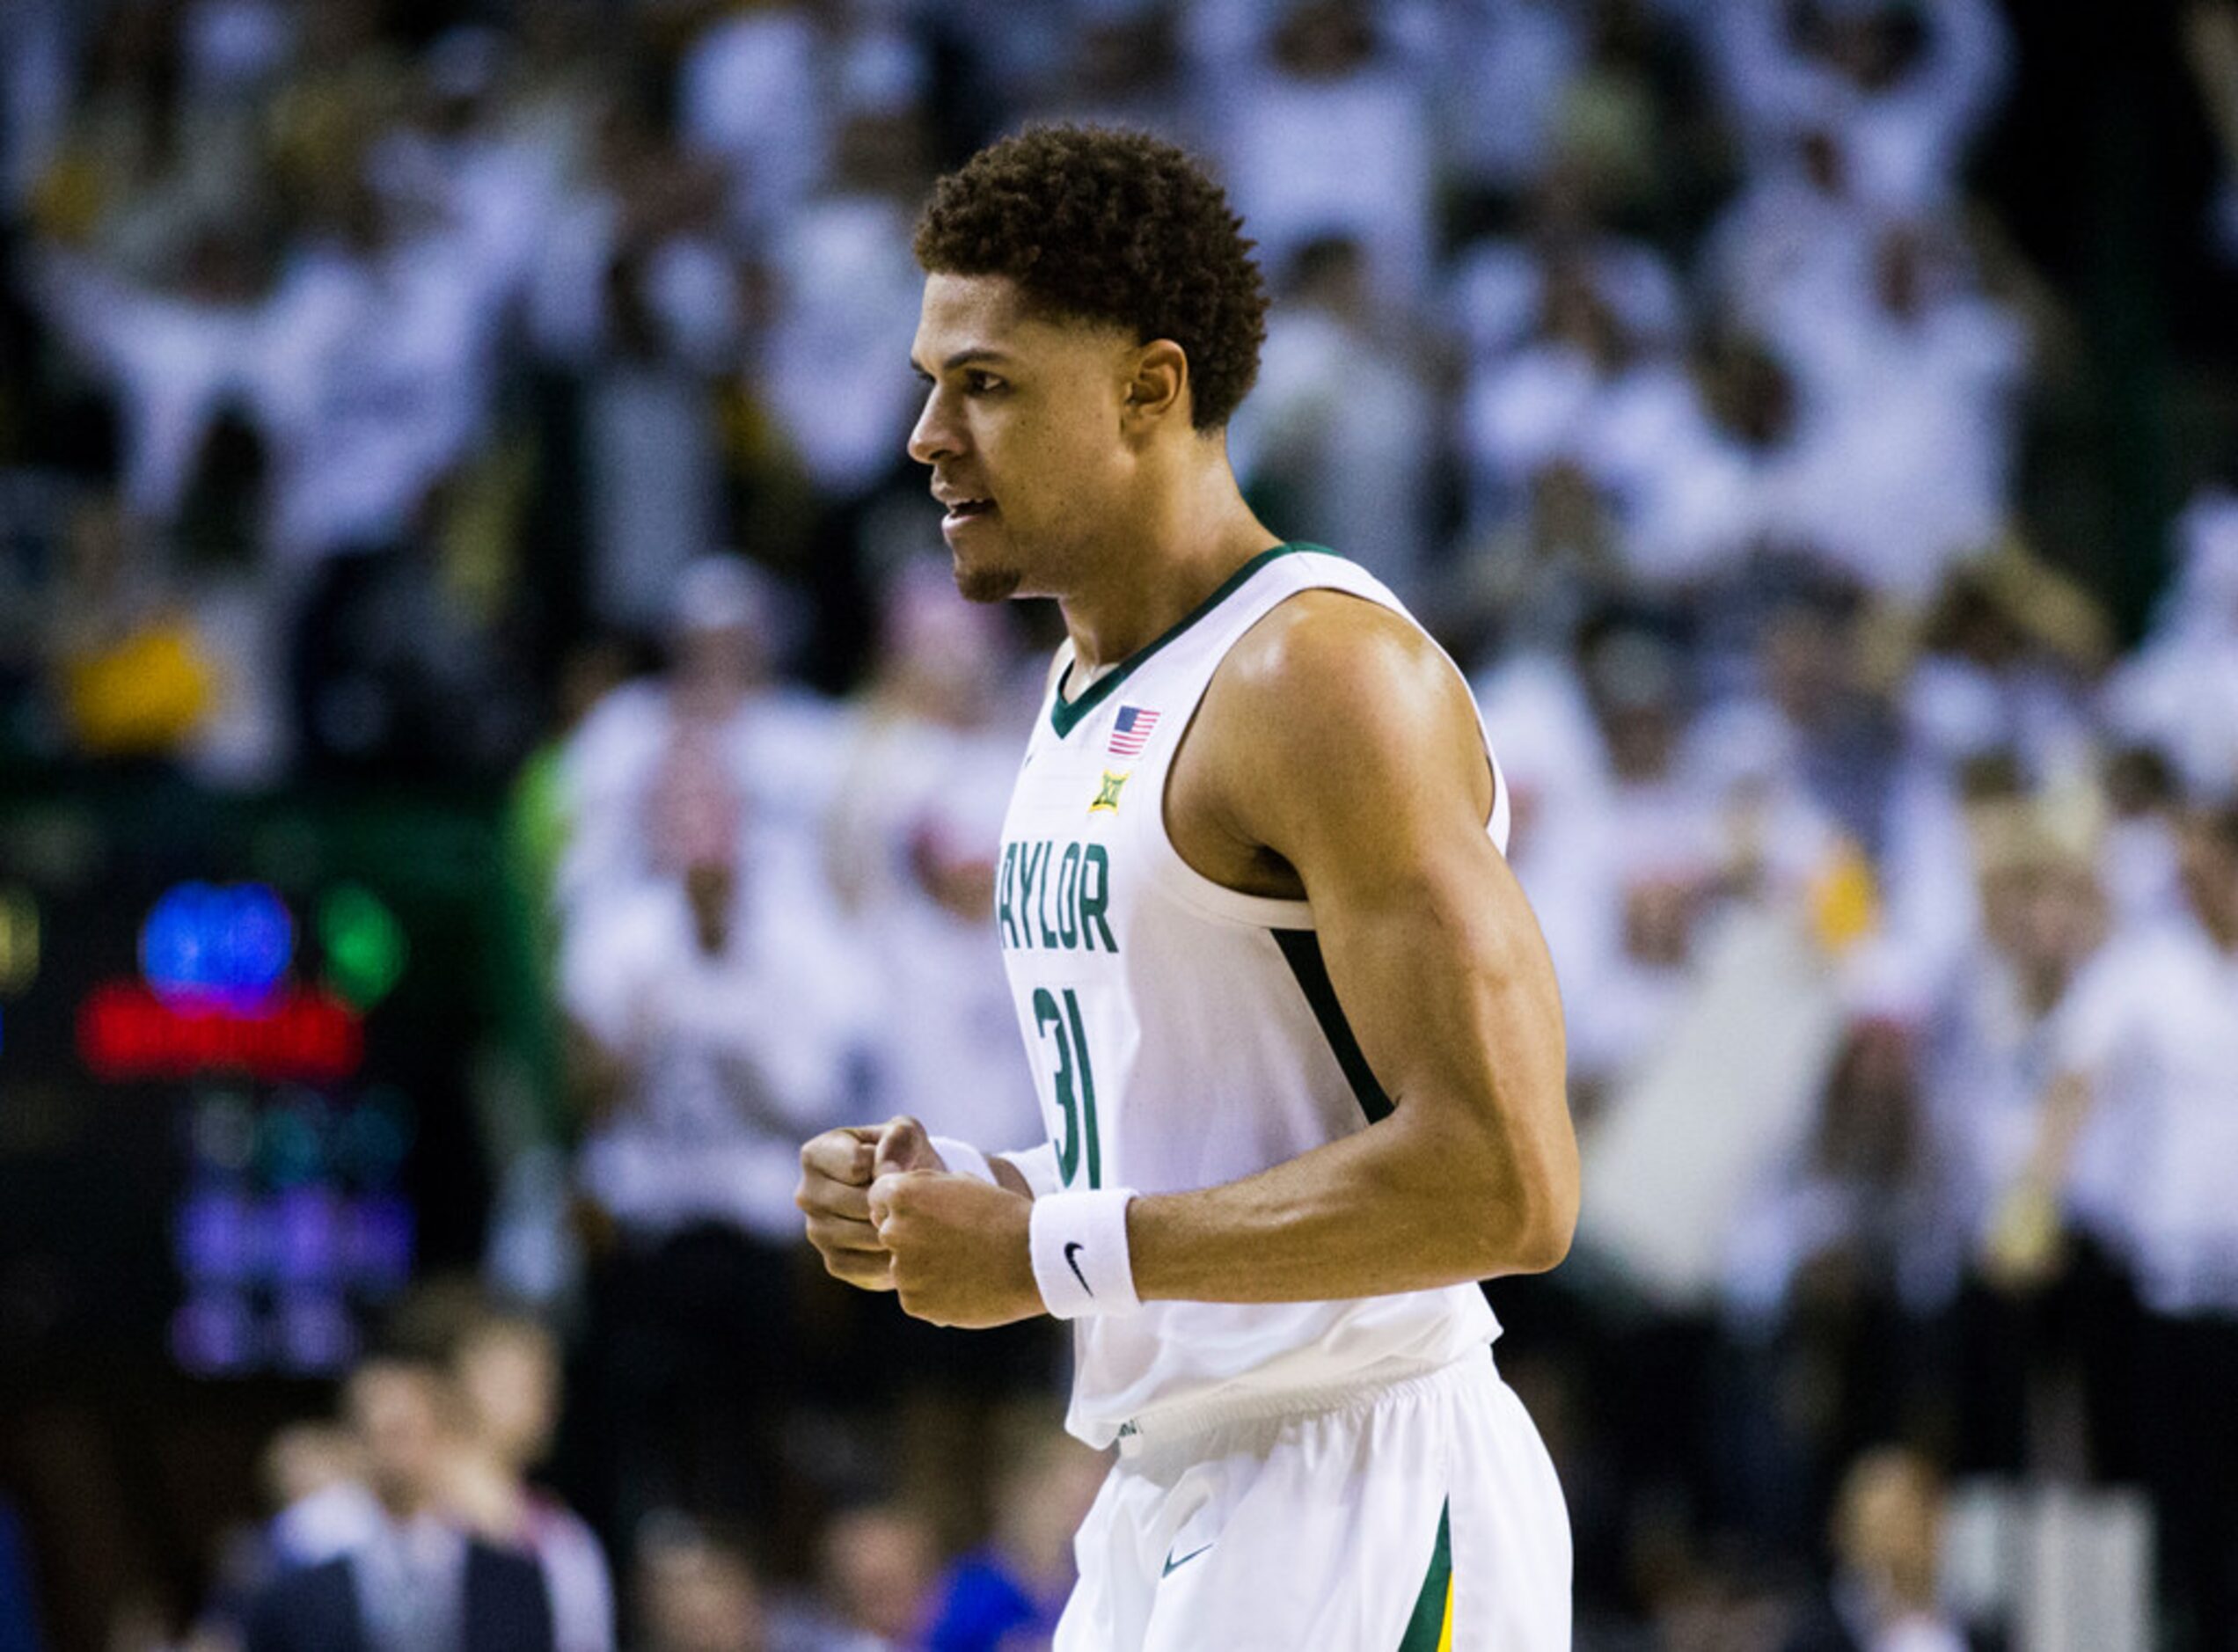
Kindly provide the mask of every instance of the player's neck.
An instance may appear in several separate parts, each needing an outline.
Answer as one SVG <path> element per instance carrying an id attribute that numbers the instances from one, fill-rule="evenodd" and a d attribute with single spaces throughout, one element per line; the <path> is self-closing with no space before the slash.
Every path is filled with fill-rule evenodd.
<path id="1" fill-rule="evenodd" d="M 1237 488 L 1223 454 L 1218 462 L 1153 492 L 1142 515 L 1059 598 L 1077 659 L 1086 671 L 1115 664 L 1152 643 L 1188 615 L 1248 559 L 1279 541 L 1256 518 Z"/>

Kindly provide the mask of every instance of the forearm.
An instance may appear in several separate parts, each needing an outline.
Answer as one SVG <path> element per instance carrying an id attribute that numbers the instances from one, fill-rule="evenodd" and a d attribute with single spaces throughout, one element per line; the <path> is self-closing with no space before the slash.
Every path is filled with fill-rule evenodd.
<path id="1" fill-rule="evenodd" d="M 1403 903 L 1405 921 L 1373 922 L 1356 910 L 1352 923 L 1323 928 L 1332 981 L 1340 1002 L 1353 1005 L 1364 1055 L 1387 1085 L 1396 1109 L 1376 1123 L 1238 1181 L 1199 1191 L 1142 1198 L 1130 1210 L 1129 1245 L 1137 1293 L 1145 1299 L 1275 1302 L 1363 1297 L 1548 1269 L 1566 1254 L 1576 1219 L 1579 1167 L 1567 1109 L 1561 1012 L 1550 968 L 1525 910 L 1464 917 L 1459 902 L 1428 898 Z"/>
<path id="2" fill-rule="evenodd" d="M 1497 1138 L 1460 1144 L 1432 1118 L 1408 1119 L 1405 1105 L 1389 1119 L 1245 1179 L 1203 1190 L 1140 1196 L 1128 1210 L 1128 1235 L 1136 1288 L 1141 1298 L 1236 1302 L 1287 1302 L 1363 1297 L 1550 1268 L 1566 1251 L 1574 1218 L 1575 1195 L 1564 1193 L 1565 1166 L 1534 1163 L 1521 1144 Z"/>

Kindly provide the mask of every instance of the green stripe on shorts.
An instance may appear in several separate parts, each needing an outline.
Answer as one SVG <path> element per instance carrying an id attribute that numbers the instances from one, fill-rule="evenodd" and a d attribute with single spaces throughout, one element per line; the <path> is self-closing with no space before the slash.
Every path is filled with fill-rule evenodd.
<path id="1" fill-rule="evenodd" d="M 1452 1576 L 1450 1498 L 1443 1508 L 1429 1570 L 1397 1652 L 1438 1652 L 1444 1626 Z"/>

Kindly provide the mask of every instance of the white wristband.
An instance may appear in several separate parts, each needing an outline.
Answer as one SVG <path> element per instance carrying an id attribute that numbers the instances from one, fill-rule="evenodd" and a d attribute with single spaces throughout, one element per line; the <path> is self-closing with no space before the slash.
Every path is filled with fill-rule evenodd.
<path id="1" fill-rule="evenodd" d="M 1131 1188 L 1059 1192 L 1035 1199 L 1029 1224 L 1030 1261 L 1047 1311 L 1058 1319 L 1134 1312 L 1141 1305 L 1133 1283 L 1126 1223 L 1127 1206 L 1136 1195 Z"/>
<path id="2" fill-rule="evenodd" d="M 995 1173 L 987 1157 L 973 1145 L 958 1139 L 933 1134 L 928 1138 L 930 1145 L 940 1157 L 949 1172 L 970 1176 L 992 1185 L 999 1185 Z"/>

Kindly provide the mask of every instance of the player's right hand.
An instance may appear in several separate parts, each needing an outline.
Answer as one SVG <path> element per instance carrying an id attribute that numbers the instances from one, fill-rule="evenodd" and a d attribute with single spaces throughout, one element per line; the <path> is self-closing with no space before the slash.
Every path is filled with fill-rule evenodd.
<path id="1" fill-rule="evenodd" d="M 879 1175 L 899 1171 L 946 1169 L 922 1125 L 913 1118 L 899 1116 L 878 1126 L 845 1127 L 824 1132 L 805 1144 L 801 1153 L 802 1175 L 794 1197 L 805 1217 L 807 1235 L 832 1276 L 866 1290 L 893 1290 L 891 1261 L 871 1220 L 867 1190 Z"/>

